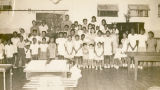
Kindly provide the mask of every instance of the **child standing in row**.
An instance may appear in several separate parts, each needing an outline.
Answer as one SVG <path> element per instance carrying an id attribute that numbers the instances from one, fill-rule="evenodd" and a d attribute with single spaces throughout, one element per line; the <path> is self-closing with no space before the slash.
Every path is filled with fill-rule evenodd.
<path id="1" fill-rule="evenodd" d="M 113 41 L 111 37 L 110 36 L 110 32 L 108 31 L 107 30 L 106 35 L 104 42 L 104 68 L 110 68 L 112 58 L 113 50 Z"/>
<path id="2" fill-rule="evenodd" d="M 11 44 L 11 40 L 8 40 L 7 45 L 5 45 L 5 51 L 6 59 L 6 63 L 11 64 L 13 65 L 14 63 L 14 57 L 13 59 L 14 51 L 14 47 L 12 43 Z"/>
<path id="3" fill-rule="evenodd" d="M 83 60 L 82 55 L 83 57 L 82 48 L 82 41 L 80 39 L 79 35 L 77 35 L 75 36 L 74 47 L 75 54 L 74 58 L 76 62 L 76 63 L 80 69 L 81 66 L 82 68 L 82 58 Z"/>
<path id="4" fill-rule="evenodd" d="M 57 50 L 55 41 L 54 43 L 54 38 L 50 38 L 50 42 L 48 47 L 49 53 L 49 58 L 50 60 L 54 60 L 56 57 L 56 52 Z"/>
<path id="5" fill-rule="evenodd" d="M 39 45 L 36 38 L 33 38 L 32 40 L 33 42 L 30 46 L 32 58 L 32 60 L 38 60 L 39 49 Z"/>
<path id="6" fill-rule="evenodd" d="M 83 64 L 84 68 L 88 68 L 88 62 L 89 56 L 89 52 L 87 43 L 83 43 L 82 52 L 83 50 Z"/>
<path id="7" fill-rule="evenodd" d="M 46 38 L 42 38 L 42 42 L 39 46 L 39 60 L 47 60 L 49 57 L 48 45 L 46 41 Z"/>
<path id="8" fill-rule="evenodd" d="M 98 42 L 96 47 L 95 45 L 95 56 L 96 70 L 98 70 L 98 69 L 102 70 L 102 62 L 104 59 L 104 50 L 103 46 L 101 42 L 99 42 Z"/>
<path id="9" fill-rule="evenodd" d="M 4 63 L 3 62 L 4 56 L 4 50 L 5 50 L 4 46 L 2 42 L 2 39 L 0 39 L 0 64 Z"/>

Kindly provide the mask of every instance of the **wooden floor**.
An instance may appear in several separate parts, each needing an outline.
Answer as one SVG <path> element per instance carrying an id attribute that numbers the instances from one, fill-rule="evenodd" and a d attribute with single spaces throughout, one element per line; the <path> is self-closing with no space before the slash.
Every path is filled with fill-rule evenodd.
<path id="1" fill-rule="evenodd" d="M 107 69 L 102 71 L 88 70 L 82 70 L 82 77 L 79 81 L 78 87 L 73 89 L 74 90 L 146 90 L 150 87 L 155 86 L 160 86 L 160 67 L 151 67 L 149 68 L 144 68 L 143 70 L 139 70 L 138 73 L 138 80 L 136 81 L 134 81 L 134 74 L 133 70 L 128 71 L 126 68 L 120 68 L 119 70 L 111 69 Z M 23 73 L 21 69 L 17 69 L 15 70 L 14 71 L 14 76 L 13 84 L 14 82 L 13 89 L 14 90 L 22 90 L 22 87 L 25 82 L 26 82 L 25 78 L 25 74 Z M 0 90 L 4 90 L 2 88 L 3 85 L 2 80 L 2 74 L 0 74 Z"/>

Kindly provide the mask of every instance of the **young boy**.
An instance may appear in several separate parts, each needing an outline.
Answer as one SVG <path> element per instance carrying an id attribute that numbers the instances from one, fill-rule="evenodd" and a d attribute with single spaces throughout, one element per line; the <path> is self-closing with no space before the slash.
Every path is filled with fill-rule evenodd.
<path id="1" fill-rule="evenodd" d="M 129 44 L 128 45 L 128 52 L 137 52 L 137 47 L 138 43 L 137 34 L 135 34 L 135 29 L 132 28 L 131 30 L 131 34 L 128 35 Z M 135 58 L 131 57 L 131 63 L 130 68 L 134 68 L 135 67 L 134 64 L 134 59 Z"/>
<path id="2" fill-rule="evenodd" d="M 5 50 L 4 46 L 2 42 L 2 39 L 0 37 L 0 64 L 4 63 L 3 62 L 4 56 L 4 50 Z"/>
<path id="3" fill-rule="evenodd" d="M 23 36 L 20 36 L 20 41 L 19 41 L 17 46 L 18 48 L 18 58 L 16 62 L 16 67 L 20 67 L 18 66 L 22 67 L 20 66 L 24 67 L 25 65 L 25 52 L 24 48 L 25 46 L 25 42 Z M 21 65 L 19 65 L 20 63 L 21 61 Z"/>
<path id="4" fill-rule="evenodd" d="M 28 43 L 25 43 L 25 49 L 24 47 L 25 51 L 25 65 L 28 64 L 31 60 L 31 55 L 30 42 L 26 42 Z"/>
<path id="5" fill-rule="evenodd" d="M 6 43 L 5 48 L 6 62 L 8 64 L 12 64 L 13 66 L 14 62 L 14 57 L 13 59 L 14 51 L 14 47 L 12 43 L 11 45 L 11 40 L 8 40 L 7 45 Z"/>
<path id="6" fill-rule="evenodd" d="M 37 39 L 35 38 L 34 37 L 32 41 L 34 42 L 30 45 L 30 46 L 32 58 L 32 60 L 38 60 L 39 48 L 39 44 L 37 43 Z"/>
<path id="7" fill-rule="evenodd" d="M 88 68 L 88 62 L 89 56 L 89 52 L 87 43 L 83 43 L 82 52 L 83 50 L 83 64 L 84 68 Z"/>
<path id="8" fill-rule="evenodd" d="M 104 68 L 110 68 L 111 62 L 113 51 L 113 41 L 111 37 L 110 36 L 110 32 L 108 31 L 106 31 L 106 36 L 104 42 Z"/>
<path id="9" fill-rule="evenodd" d="M 147 41 L 147 52 L 156 52 L 156 50 L 157 42 L 155 38 L 154 40 L 154 33 L 151 31 L 149 31 L 148 34 L 149 37 Z"/>
<path id="10" fill-rule="evenodd" d="M 42 42 L 39 46 L 39 59 L 42 60 L 48 60 L 49 58 L 48 44 L 46 40 L 46 38 L 42 38 Z"/>
<path id="11" fill-rule="evenodd" d="M 81 40 L 80 39 L 79 35 L 76 35 L 75 37 L 75 41 L 73 41 L 74 45 L 74 49 L 75 53 L 74 60 L 75 58 L 76 63 L 80 69 L 81 65 L 82 67 L 82 55 L 83 57 L 82 52 L 82 44 L 83 44 Z"/>

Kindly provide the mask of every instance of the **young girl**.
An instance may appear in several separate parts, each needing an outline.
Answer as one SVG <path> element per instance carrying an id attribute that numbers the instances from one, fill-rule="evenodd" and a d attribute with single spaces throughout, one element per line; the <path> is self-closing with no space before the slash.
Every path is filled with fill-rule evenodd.
<path id="1" fill-rule="evenodd" d="M 47 45 L 46 38 L 42 38 L 42 42 L 39 46 L 39 59 L 42 60 L 48 60 L 49 58 L 48 43 Z"/>
<path id="2" fill-rule="evenodd" d="M 69 35 L 67 41 L 65 43 L 65 51 L 66 55 L 65 53 L 65 58 L 69 60 L 69 61 L 73 61 L 72 60 L 74 56 L 74 47 L 72 39 L 72 36 Z"/>
<path id="3" fill-rule="evenodd" d="M 110 36 L 110 32 L 108 31 L 107 30 L 106 35 L 104 42 L 104 68 L 110 68 L 112 58 L 113 50 L 113 41 L 111 37 Z"/>
<path id="4" fill-rule="evenodd" d="M 6 63 L 8 64 L 12 64 L 13 66 L 14 62 L 13 56 L 14 52 L 14 47 L 12 43 L 11 45 L 11 40 L 8 40 L 8 42 L 6 46 L 5 44 L 5 49 L 6 61 L 7 59 Z"/>
<path id="5" fill-rule="evenodd" d="M 147 52 L 156 52 L 156 50 L 157 42 L 155 38 L 154 40 L 154 34 L 151 30 L 149 33 L 148 31 L 148 35 L 149 37 L 147 41 Z"/>
<path id="6" fill-rule="evenodd" d="M 75 37 L 75 41 L 73 42 L 74 44 L 75 55 L 74 58 L 76 62 L 76 63 L 80 69 L 81 65 L 82 67 L 82 55 L 83 57 L 82 52 L 82 41 L 80 39 L 79 35 L 76 35 Z"/>
<path id="7" fill-rule="evenodd" d="M 125 52 L 127 52 L 129 42 L 127 36 L 127 34 L 125 33 L 123 33 L 123 37 L 121 41 L 122 45 L 122 50 Z M 127 67 L 127 59 L 123 59 L 122 57 L 122 65 L 123 67 Z"/>
<path id="8" fill-rule="evenodd" d="M 89 68 L 95 68 L 93 62 L 93 61 L 95 57 L 94 48 L 94 44 L 90 44 L 88 49 L 89 53 L 89 55 L 88 62 Z"/>
<path id="9" fill-rule="evenodd" d="M 82 26 L 86 28 L 88 27 L 88 23 L 87 19 L 83 19 L 83 25 Z"/>
<path id="10" fill-rule="evenodd" d="M 83 43 L 83 49 L 82 47 L 83 55 L 83 65 L 84 67 L 82 68 L 88 68 L 88 62 L 89 56 L 89 52 L 87 43 Z"/>
<path id="11" fill-rule="evenodd" d="M 95 56 L 96 66 L 96 70 L 98 70 L 98 67 L 101 71 L 102 69 L 102 62 L 104 59 L 104 50 L 103 46 L 101 42 L 99 42 L 98 42 L 96 47 L 95 45 Z"/>
<path id="12" fill-rule="evenodd" d="M 32 58 L 32 60 L 38 60 L 38 55 L 39 45 L 36 38 L 33 38 L 32 42 L 33 40 L 33 42 L 30 46 Z"/>
<path id="13" fill-rule="evenodd" d="M 2 39 L 0 37 L 0 64 L 2 64 L 4 57 L 4 50 L 5 50 L 4 46 L 2 42 Z"/>
<path id="14" fill-rule="evenodd" d="M 24 47 L 25 53 L 25 65 L 28 64 L 31 60 L 31 55 L 30 42 L 27 42 L 25 45 L 25 49 Z"/>
<path id="15" fill-rule="evenodd" d="M 123 50 L 122 47 L 121 43 L 118 48 L 117 47 L 116 52 L 114 56 L 114 68 L 119 69 L 119 67 L 121 63 L 122 58 L 126 58 L 127 56 Z"/>
<path id="16" fill-rule="evenodd" d="M 66 39 L 63 38 L 63 33 L 61 31 L 59 34 L 59 38 L 56 39 L 57 49 L 58 53 L 57 51 L 58 57 L 58 59 L 63 60 L 64 58 L 65 53 L 65 49 L 64 44 L 65 46 Z"/>
<path id="17" fill-rule="evenodd" d="M 54 60 L 56 57 L 56 49 L 57 51 L 56 45 L 54 41 L 54 38 L 50 38 L 50 42 L 48 47 L 49 53 L 49 58 L 50 60 Z"/>

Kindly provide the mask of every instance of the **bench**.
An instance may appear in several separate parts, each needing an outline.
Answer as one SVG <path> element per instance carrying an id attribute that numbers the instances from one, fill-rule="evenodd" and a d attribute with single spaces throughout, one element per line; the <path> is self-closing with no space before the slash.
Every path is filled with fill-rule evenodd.
<path id="1" fill-rule="evenodd" d="M 60 79 L 54 78 L 56 79 L 52 78 L 50 80 L 46 80 L 47 84 L 46 82 L 47 87 L 58 87 L 56 86 L 61 87 L 67 88 L 70 87 L 77 87 L 78 81 L 79 80 L 74 80 L 70 78 L 64 78 Z M 35 89 L 41 87 L 41 85 L 42 85 L 40 80 L 31 80 L 22 87 L 25 89 Z"/>

